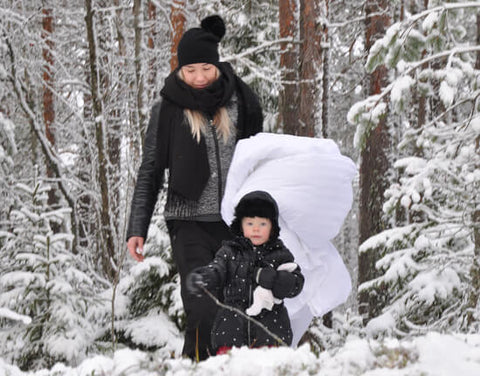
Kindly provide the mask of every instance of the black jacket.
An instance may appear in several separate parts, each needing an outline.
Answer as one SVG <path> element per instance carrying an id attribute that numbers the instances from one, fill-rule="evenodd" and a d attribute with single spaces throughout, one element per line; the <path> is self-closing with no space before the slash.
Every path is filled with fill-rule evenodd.
<path id="1" fill-rule="evenodd" d="M 215 293 L 219 288 L 223 290 L 223 298 L 226 305 L 237 308 L 244 312 L 253 302 L 253 291 L 256 287 L 255 274 L 259 267 L 271 266 L 276 270 L 280 264 L 294 261 L 294 257 L 279 239 L 268 242 L 262 246 L 254 247 L 248 239 L 240 236 L 230 241 L 225 241 L 212 262 L 206 266 L 194 270 L 202 274 L 209 290 Z M 235 312 L 226 308 L 220 308 L 215 319 L 212 332 L 212 346 L 217 349 L 223 346 L 229 347 L 247 345 L 251 347 L 257 347 L 277 344 L 275 340 L 261 328 Z M 288 313 L 283 303 L 274 305 L 272 311 L 264 309 L 254 319 L 266 326 L 270 331 L 282 339 L 286 344 L 290 345 L 292 341 L 292 333 Z M 279 299 L 290 298 L 299 294 L 303 288 L 304 278 L 299 267 L 292 272 L 284 271 L 278 271 L 272 290 L 274 296 Z"/>
<path id="2" fill-rule="evenodd" d="M 202 137 L 199 144 L 192 136 L 189 125 L 184 116 L 182 107 L 164 98 L 153 106 L 150 119 L 145 137 L 142 162 L 138 172 L 136 185 L 132 201 L 130 217 L 127 233 L 127 239 L 132 236 L 140 236 L 146 238 L 149 225 L 160 187 L 162 186 L 165 169 L 169 169 L 169 176 L 168 189 L 172 190 L 188 199 L 198 200 L 208 180 L 210 172 L 205 141 Z M 261 108 L 256 96 L 248 86 L 237 76 L 232 74 L 238 101 L 238 117 L 235 122 L 237 131 L 237 140 L 248 137 L 262 131 L 263 118 Z M 224 63 L 223 69 L 232 70 L 228 64 Z"/>

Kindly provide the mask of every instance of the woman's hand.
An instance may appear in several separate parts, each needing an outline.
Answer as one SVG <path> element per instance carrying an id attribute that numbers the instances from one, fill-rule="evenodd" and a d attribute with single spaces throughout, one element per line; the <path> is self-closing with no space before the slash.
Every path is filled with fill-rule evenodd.
<path id="1" fill-rule="evenodd" d="M 144 238 L 142 237 L 137 236 L 133 236 L 128 239 L 127 243 L 127 247 L 132 257 L 136 260 L 140 262 L 144 260 L 143 252 Z"/>

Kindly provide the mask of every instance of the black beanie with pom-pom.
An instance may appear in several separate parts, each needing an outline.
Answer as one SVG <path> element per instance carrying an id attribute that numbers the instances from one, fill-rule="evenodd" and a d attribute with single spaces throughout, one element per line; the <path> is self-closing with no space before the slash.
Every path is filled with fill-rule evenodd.
<path id="1" fill-rule="evenodd" d="M 225 34 L 226 31 L 223 19 L 218 14 L 204 18 L 201 22 L 201 28 L 193 28 L 186 31 L 180 40 L 177 51 L 178 61 L 178 67 L 191 64 L 200 63 L 207 63 L 215 65 L 219 62 L 218 44 Z"/>
<path id="2" fill-rule="evenodd" d="M 270 194 L 264 191 L 253 191 L 243 196 L 235 208 L 234 217 L 230 227 L 231 231 L 234 235 L 240 236 L 243 235 L 241 222 L 244 217 L 261 217 L 270 219 L 272 224 L 272 228 L 270 236 L 270 240 L 275 240 L 279 235 L 280 227 L 279 229 L 278 219 L 279 213 L 277 203 Z"/>

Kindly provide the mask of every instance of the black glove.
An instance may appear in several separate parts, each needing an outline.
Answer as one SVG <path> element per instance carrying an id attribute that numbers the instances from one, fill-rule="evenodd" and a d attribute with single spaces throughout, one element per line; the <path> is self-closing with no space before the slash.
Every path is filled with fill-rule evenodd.
<path id="1" fill-rule="evenodd" d="M 301 275 L 297 278 L 293 273 L 286 271 L 279 271 L 276 279 L 275 284 L 272 289 L 272 292 L 275 297 L 279 299 L 283 299 L 287 297 L 291 297 L 290 295 L 295 292 L 297 288 L 299 293 L 303 286 L 303 276 Z"/>
<path id="2" fill-rule="evenodd" d="M 267 289 L 272 289 L 273 286 L 277 275 L 277 271 L 272 267 L 270 266 L 269 266 L 257 269 L 256 274 L 256 282 L 261 286 Z"/>
<path id="3" fill-rule="evenodd" d="M 187 276 L 186 281 L 186 287 L 189 293 L 198 297 L 202 296 L 204 292 L 203 289 L 206 285 L 204 278 L 201 273 L 197 272 L 192 272 Z"/>

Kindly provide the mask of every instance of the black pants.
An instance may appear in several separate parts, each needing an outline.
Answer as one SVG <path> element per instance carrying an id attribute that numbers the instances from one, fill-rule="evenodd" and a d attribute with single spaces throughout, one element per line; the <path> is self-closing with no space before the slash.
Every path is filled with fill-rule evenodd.
<path id="1" fill-rule="evenodd" d="M 182 354 L 192 359 L 196 359 L 197 343 L 199 359 L 202 360 L 215 353 L 211 347 L 211 331 L 217 308 L 216 303 L 208 296 L 197 297 L 189 294 L 185 286 L 186 277 L 194 268 L 205 265 L 212 261 L 215 254 L 221 246 L 221 242 L 232 237 L 228 227 L 224 222 L 208 222 L 169 220 L 167 224 L 171 241 L 173 255 L 181 281 L 181 295 L 186 317 L 186 328 L 184 345 Z"/>

